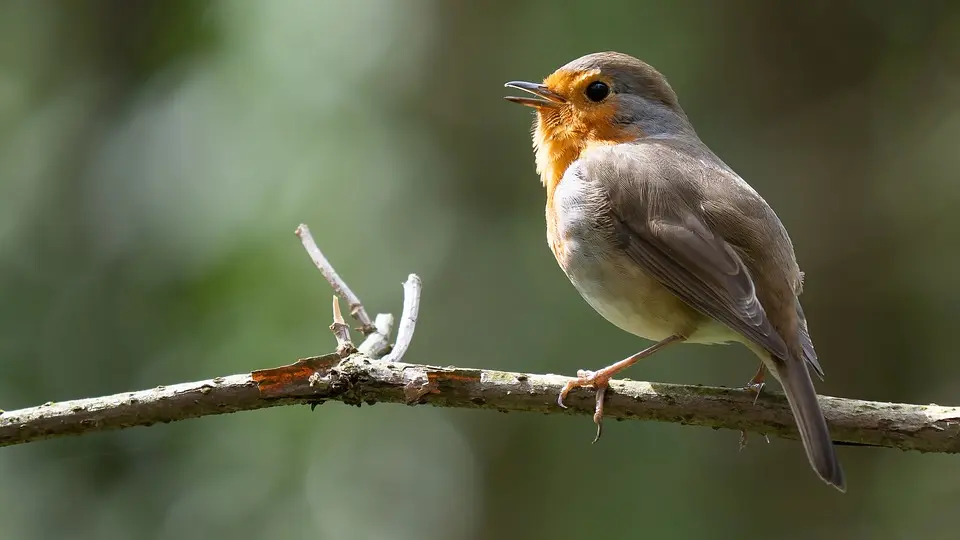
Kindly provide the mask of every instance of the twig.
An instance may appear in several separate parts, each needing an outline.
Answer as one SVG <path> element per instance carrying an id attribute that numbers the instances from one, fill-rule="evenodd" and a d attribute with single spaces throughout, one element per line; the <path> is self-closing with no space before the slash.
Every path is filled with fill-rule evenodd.
<path id="1" fill-rule="evenodd" d="M 357 350 L 350 338 L 349 327 L 345 322 L 341 313 L 338 297 L 334 295 L 332 299 L 332 304 L 333 322 L 330 326 L 330 330 L 334 335 L 338 344 L 336 352 L 339 356 L 344 358 L 352 354 Z"/>
<path id="2" fill-rule="evenodd" d="M 361 324 L 360 331 L 365 335 L 373 333 L 376 329 L 360 300 L 338 274 L 329 261 L 323 254 L 316 244 L 309 229 L 305 224 L 300 224 L 294 232 L 300 238 L 303 245 L 312 260 L 323 276 L 330 284 L 334 291 L 338 295 L 348 304 L 351 316 Z"/>
<path id="3" fill-rule="evenodd" d="M 415 274 L 410 274 L 404 285 L 404 298 L 401 319 L 398 331 L 397 340 L 392 352 L 382 359 L 387 362 L 395 362 L 401 360 L 407 351 L 414 335 L 418 315 L 422 284 L 421 279 Z"/>
<path id="4" fill-rule="evenodd" d="M 576 390 L 568 397 L 569 410 L 557 407 L 555 398 L 569 377 L 385 362 L 356 354 L 343 361 L 335 354 L 304 359 L 285 367 L 110 396 L 48 404 L 0 414 L 0 447 L 55 437 L 147 425 L 203 416 L 294 404 L 315 404 L 333 400 L 355 405 L 383 402 L 409 403 L 411 387 L 431 387 L 416 402 L 437 406 L 557 414 L 593 415 L 595 402 L 593 392 Z M 790 408 L 781 393 L 765 392 L 754 405 L 755 393 L 749 390 L 614 380 L 608 393 L 605 411 L 608 418 L 654 420 L 771 434 L 780 438 L 797 438 Z M 960 408 L 864 401 L 821 396 L 820 402 L 837 442 L 929 452 L 960 453 Z"/>
<path id="5" fill-rule="evenodd" d="M 392 331 L 395 320 L 392 314 L 385 313 L 377 314 L 374 325 L 377 330 L 368 336 L 358 348 L 359 352 L 372 358 L 381 358 L 391 350 L 390 340 L 390 335 Z"/>

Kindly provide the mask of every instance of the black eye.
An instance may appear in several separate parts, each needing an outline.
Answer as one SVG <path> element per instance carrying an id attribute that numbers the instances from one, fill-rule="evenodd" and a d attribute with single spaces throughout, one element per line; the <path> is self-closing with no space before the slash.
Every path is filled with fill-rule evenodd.
<path id="1" fill-rule="evenodd" d="M 594 102 L 600 102 L 608 96 L 610 89 L 608 85 L 600 81 L 594 81 L 587 86 L 585 92 L 587 98 Z"/>

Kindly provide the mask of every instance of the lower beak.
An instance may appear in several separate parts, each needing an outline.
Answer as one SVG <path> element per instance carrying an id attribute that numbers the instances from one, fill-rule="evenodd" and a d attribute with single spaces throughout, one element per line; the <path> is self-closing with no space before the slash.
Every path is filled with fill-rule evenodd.
<path id="1" fill-rule="evenodd" d="M 537 108 L 544 107 L 555 108 L 567 102 L 565 98 L 554 92 L 542 84 L 519 81 L 512 81 L 505 83 L 505 87 L 518 89 L 529 93 L 537 97 L 525 97 L 505 96 L 505 100 L 523 105 Z"/>

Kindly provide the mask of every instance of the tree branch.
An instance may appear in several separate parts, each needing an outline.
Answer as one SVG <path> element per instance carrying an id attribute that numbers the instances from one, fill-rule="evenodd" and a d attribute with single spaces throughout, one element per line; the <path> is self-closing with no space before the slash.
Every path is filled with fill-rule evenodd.
<path id="1" fill-rule="evenodd" d="M 594 397 L 590 390 L 576 390 L 568 397 L 569 410 L 559 409 L 555 398 L 569 377 L 399 363 L 388 363 L 357 354 L 343 360 L 336 354 L 302 359 L 291 365 L 230 376 L 96 398 L 47 404 L 0 414 L 0 447 L 56 437 L 148 425 L 204 416 L 293 404 L 316 404 L 337 400 L 349 405 L 384 403 L 428 404 L 436 406 L 556 414 L 593 415 Z M 614 380 L 608 393 L 605 411 L 607 418 L 653 420 L 753 432 L 794 439 L 798 437 L 789 407 L 781 393 L 765 392 L 754 405 L 755 393 L 750 390 Z M 875 402 L 821 396 L 820 402 L 836 442 L 931 452 L 960 453 L 960 408 Z M 585 441 L 592 428 L 585 423 Z"/>
<path id="2" fill-rule="evenodd" d="M 560 414 L 593 415 L 595 403 L 593 390 L 574 390 L 567 399 L 568 410 L 558 407 L 555 399 L 570 377 L 400 363 L 415 330 L 420 294 L 421 280 L 412 273 L 404 285 L 405 297 L 396 345 L 390 353 L 389 337 L 395 320 L 389 314 L 379 314 L 372 323 L 358 300 L 316 246 L 305 225 L 296 230 L 309 254 L 340 297 L 350 304 L 351 315 L 359 321 L 366 339 L 355 349 L 335 298 L 331 328 L 338 340 L 337 353 L 302 359 L 289 365 L 247 373 L 108 396 L 55 403 L 0 413 L 0 447 L 57 437 L 177 421 L 191 418 L 293 404 L 317 405 L 332 400 L 351 405 L 382 403 L 428 404 L 436 406 Z M 794 439 L 798 437 L 790 408 L 782 394 L 766 392 L 758 398 L 753 390 L 614 380 L 606 396 L 605 414 L 607 418 L 653 420 L 752 432 Z M 875 402 L 820 396 L 820 402 L 836 443 L 895 448 L 925 452 L 960 453 L 960 407 Z"/>

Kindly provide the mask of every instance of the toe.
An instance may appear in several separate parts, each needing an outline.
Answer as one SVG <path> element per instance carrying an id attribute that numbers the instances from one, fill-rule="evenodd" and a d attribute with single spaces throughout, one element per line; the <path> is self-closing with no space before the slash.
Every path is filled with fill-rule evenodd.
<path id="1" fill-rule="evenodd" d="M 593 420 L 597 427 L 597 433 L 592 443 L 596 443 L 602 435 L 603 421 L 603 413 L 605 394 L 608 387 L 605 383 L 597 387 L 596 398 L 595 412 L 593 416 Z"/>
<path id="2" fill-rule="evenodd" d="M 557 401 L 558 405 L 562 408 L 567 408 L 564 402 L 567 396 L 571 390 L 575 388 L 579 385 L 577 381 L 568 381 L 565 385 L 559 394 Z"/>

